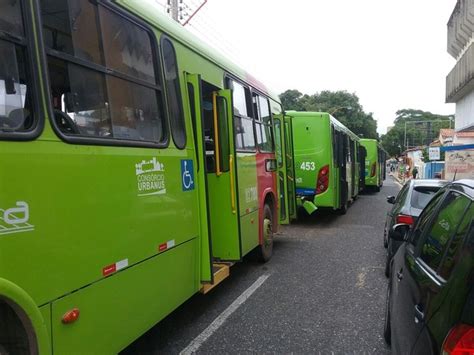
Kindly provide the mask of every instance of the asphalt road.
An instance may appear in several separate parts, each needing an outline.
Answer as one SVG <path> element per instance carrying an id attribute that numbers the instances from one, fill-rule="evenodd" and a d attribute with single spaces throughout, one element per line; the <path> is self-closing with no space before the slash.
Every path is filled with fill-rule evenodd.
<path id="1" fill-rule="evenodd" d="M 282 228 L 275 239 L 273 259 L 265 264 L 248 261 L 231 267 L 231 276 L 207 295 L 196 295 L 126 349 L 122 354 L 139 354 L 152 353 L 177 354 L 183 350 L 216 320 L 222 320 L 223 314 L 229 317 L 211 327 L 213 331 L 206 340 L 197 342 L 197 353 L 207 354 L 244 353 L 317 353 L 385 354 L 390 352 L 382 339 L 386 285 L 384 266 L 385 251 L 382 239 L 384 219 L 389 206 L 385 200 L 387 195 L 395 195 L 400 188 L 388 177 L 381 192 L 361 195 L 344 216 L 339 216 L 332 213 L 320 212 L 315 216 Z M 227 308 L 257 281 L 263 282 L 254 292 L 230 314 Z"/>

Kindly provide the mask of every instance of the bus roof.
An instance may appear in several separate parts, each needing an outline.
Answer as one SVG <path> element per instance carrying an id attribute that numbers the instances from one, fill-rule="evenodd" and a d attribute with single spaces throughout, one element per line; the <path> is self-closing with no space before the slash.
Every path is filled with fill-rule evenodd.
<path id="1" fill-rule="evenodd" d="M 345 132 L 352 138 L 357 141 L 361 140 L 358 136 L 334 117 L 328 113 L 327 112 L 323 112 L 301 111 L 286 111 L 286 113 L 292 115 L 302 117 L 314 118 L 323 117 L 329 117 L 331 123 L 339 128 Z"/>
<path id="2" fill-rule="evenodd" d="M 360 141 L 360 143 L 364 145 L 368 145 L 372 146 L 374 145 L 378 147 L 378 148 L 386 153 L 387 153 L 383 147 L 377 139 L 361 138 Z"/>
<path id="3" fill-rule="evenodd" d="M 165 33 L 172 38 L 178 41 L 198 54 L 252 86 L 268 96 L 275 101 L 280 102 L 278 95 L 274 92 L 268 89 L 263 83 L 228 59 L 217 50 L 206 44 L 182 26 L 163 13 L 160 6 L 155 1 L 149 0 L 115 0 L 115 2 L 135 13 L 148 22 Z"/>

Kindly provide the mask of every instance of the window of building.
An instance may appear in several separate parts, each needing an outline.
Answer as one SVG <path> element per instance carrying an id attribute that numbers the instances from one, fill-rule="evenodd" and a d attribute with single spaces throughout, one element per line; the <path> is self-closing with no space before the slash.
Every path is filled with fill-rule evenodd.
<path id="1" fill-rule="evenodd" d="M 170 117 L 172 136 L 176 146 L 181 149 L 185 147 L 186 143 L 186 136 L 184 116 L 183 114 L 177 65 L 176 54 L 173 45 L 169 39 L 165 37 L 162 37 L 162 47 L 163 63 L 164 67 L 167 92 L 167 98 Z"/>
<path id="2" fill-rule="evenodd" d="M 47 53 L 53 112 L 56 125 L 60 132 L 67 137 L 99 138 L 106 144 L 106 140 L 125 142 L 146 142 L 156 144 L 166 144 L 167 137 L 163 109 L 162 91 L 155 68 L 156 59 L 154 53 L 150 33 L 134 21 L 124 17 L 107 6 L 86 0 L 40 0 L 43 25 L 43 35 Z"/>
<path id="3" fill-rule="evenodd" d="M 0 1 L 0 55 L 1 59 L 0 70 L 0 136 L 6 136 L 11 134 L 31 132 L 36 126 L 37 122 L 34 118 L 32 110 L 32 105 L 33 97 L 31 87 L 32 86 L 27 68 L 27 42 L 25 36 L 25 31 L 23 21 L 22 2 L 19 0 L 13 0 L 9 1 Z"/>

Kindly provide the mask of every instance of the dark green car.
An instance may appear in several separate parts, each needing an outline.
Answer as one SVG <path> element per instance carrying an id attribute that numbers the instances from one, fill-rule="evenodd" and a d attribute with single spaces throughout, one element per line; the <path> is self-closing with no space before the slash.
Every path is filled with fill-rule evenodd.
<path id="1" fill-rule="evenodd" d="M 407 224 L 400 223 L 392 227 L 389 238 L 403 242 L 391 261 L 390 274 L 387 296 L 384 336 L 387 343 L 391 344 L 393 354 L 474 354 L 474 180 L 461 180 L 445 186 L 431 199 L 411 229 Z"/>

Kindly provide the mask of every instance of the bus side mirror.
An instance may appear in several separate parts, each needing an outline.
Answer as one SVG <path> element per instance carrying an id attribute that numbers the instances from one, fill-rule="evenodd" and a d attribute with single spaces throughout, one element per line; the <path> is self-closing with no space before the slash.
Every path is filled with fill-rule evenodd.
<path id="1" fill-rule="evenodd" d="M 394 204 L 395 202 L 395 196 L 388 196 L 387 198 L 387 202 L 390 204 Z"/>
<path id="2" fill-rule="evenodd" d="M 393 240 L 402 242 L 407 240 L 409 229 L 410 229 L 410 225 L 403 223 L 398 223 L 400 224 L 395 224 L 391 229 L 389 236 Z"/>

